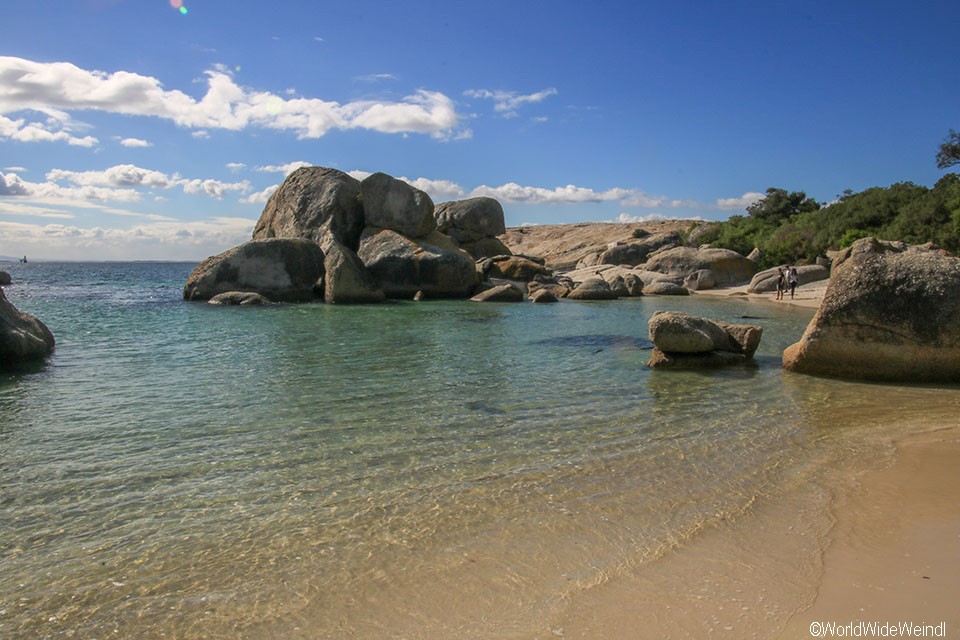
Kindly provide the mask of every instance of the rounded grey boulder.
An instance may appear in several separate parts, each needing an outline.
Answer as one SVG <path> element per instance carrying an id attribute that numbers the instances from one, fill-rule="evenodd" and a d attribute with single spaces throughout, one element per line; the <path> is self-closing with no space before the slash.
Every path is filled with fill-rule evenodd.
<path id="1" fill-rule="evenodd" d="M 56 346 L 53 334 L 45 324 L 35 317 L 19 310 L 6 298 L 4 291 L 0 287 L 0 370 L 6 370 L 43 359 L 51 354 Z"/>
<path id="2" fill-rule="evenodd" d="M 404 182 L 386 174 L 378 172 L 364 179 L 360 184 L 361 199 L 366 225 L 394 231 L 410 238 L 424 238 L 436 229 L 436 222 L 434 218 L 434 205 L 428 194 Z"/>
<path id="3" fill-rule="evenodd" d="M 324 254 L 319 245 L 311 240 L 296 238 L 251 240 L 201 262 L 190 275 L 184 287 L 183 297 L 187 300 L 208 300 L 218 294 L 234 291 L 257 293 L 275 301 L 290 302 L 310 301 L 320 297 L 324 270 Z"/>
<path id="4" fill-rule="evenodd" d="M 463 200 L 446 202 L 436 205 L 435 214 L 437 230 L 446 235 L 459 244 L 473 242 L 488 238 L 493 238 L 506 232 L 503 208 L 496 199 L 488 197 L 476 197 Z"/>

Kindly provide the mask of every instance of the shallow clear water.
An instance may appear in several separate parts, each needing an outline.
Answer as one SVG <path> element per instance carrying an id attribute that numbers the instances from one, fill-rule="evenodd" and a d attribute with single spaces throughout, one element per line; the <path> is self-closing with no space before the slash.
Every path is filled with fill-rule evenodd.
<path id="1" fill-rule="evenodd" d="M 292 305 L 256 308 L 223 308 L 180 301 L 181 287 L 193 265 L 158 263 L 5 265 L 15 279 L 6 296 L 21 309 L 40 317 L 57 336 L 57 351 L 45 368 L 0 379 L 0 637 L 389 637 L 401 626 L 423 634 L 531 637 L 539 622 L 583 589 L 656 558 L 697 532 L 738 515 L 783 486 L 801 482 L 820 466 L 867 455 L 897 420 L 939 408 L 948 416 L 959 407 L 957 390 L 858 385 L 782 373 L 779 353 L 802 334 L 811 312 L 700 296 L 548 305 L 504 305 L 449 301 L 360 306 Z M 755 367 L 698 373 L 647 370 L 647 319 L 659 309 L 681 310 L 723 320 L 762 324 L 765 332 Z"/>

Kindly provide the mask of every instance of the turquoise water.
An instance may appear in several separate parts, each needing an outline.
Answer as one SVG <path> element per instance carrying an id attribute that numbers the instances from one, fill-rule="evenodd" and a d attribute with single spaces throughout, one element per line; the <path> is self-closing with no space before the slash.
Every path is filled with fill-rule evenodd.
<path id="1" fill-rule="evenodd" d="M 21 309 L 42 318 L 58 338 L 56 353 L 45 368 L 0 378 L 0 637 L 21 638 L 531 637 L 580 590 L 647 563 L 703 529 L 742 513 L 778 489 L 814 474 L 818 466 L 854 458 L 874 446 L 866 432 L 890 434 L 889 422 L 927 412 L 932 404 L 956 412 L 957 391 L 841 383 L 783 373 L 778 354 L 802 334 L 810 311 L 697 296 L 580 303 L 500 305 L 445 301 L 354 307 L 320 305 L 226 308 L 180 301 L 191 263 L 49 264 L 5 265 L 15 279 L 6 296 Z M 702 373 L 648 371 L 647 320 L 658 309 L 682 310 L 722 320 L 762 324 L 765 333 L 754 367 Z"/>

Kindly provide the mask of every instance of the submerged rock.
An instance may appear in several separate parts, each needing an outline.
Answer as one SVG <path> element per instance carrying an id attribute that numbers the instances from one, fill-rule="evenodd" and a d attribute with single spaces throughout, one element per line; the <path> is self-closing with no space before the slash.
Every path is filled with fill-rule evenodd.
<path id="1" fill-rule="evenodd" d="M 324 254 L 319 245 L 313 241 L 299 238 L 253 240 L 215 256 L 206 259 L 191 273 L 184 287 L 183 295 L 185 300 L 207 300 L 221 293 L 237 291 L 258 293 L 274 301 L 291 302 L 311 301 L 321 297 L 324 272 Z"/>
<path id="2" fill-rule="evenodd" d="M 0 287 L 0 370 L 7 370 L 41 360 L 51 354 L 55 347 L 55 339 L 52 333 L 44 323 L 35 317 L 19 310 L 6 298 L 4 291 Z"/>
<path id="3" fill-rule="evenodd" d="M 800 340 L 783 351 L 783 366 L 789 370 L 803 373 L 869 380 L 914 382 L 960 382 L 960 259 L 930 246 L 915 246 L 866 238 L 856 242 L 836 257 L 824 299 Z"/>

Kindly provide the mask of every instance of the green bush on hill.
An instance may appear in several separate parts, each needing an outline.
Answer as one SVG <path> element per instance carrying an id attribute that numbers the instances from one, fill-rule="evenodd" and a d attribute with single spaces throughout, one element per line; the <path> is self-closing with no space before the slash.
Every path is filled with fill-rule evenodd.
<path id="1" fill-rule="evenodd" d="M 960 176 L 951 173 L 943 176 L 932 189 L 905 181 L 886 187 L 876 187 L 857 193 L 847 192 L 835 202 L 823 207 L 803 193 L 770 188 L 764 198 L 747 208 L 746 215 L 736 215 L 714 228 L 702 241 L 747 255 L 755 246 L 761 250 L 761 268 L 767 268 L 778 264 L 811 262 L 828 250 L 845 248 L 861 237 L 871 236 L 917 244 L 931 242 L 955 254 L 960 253 Z"/>

